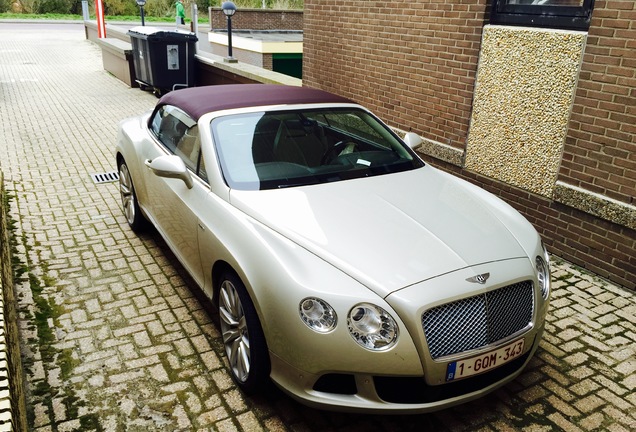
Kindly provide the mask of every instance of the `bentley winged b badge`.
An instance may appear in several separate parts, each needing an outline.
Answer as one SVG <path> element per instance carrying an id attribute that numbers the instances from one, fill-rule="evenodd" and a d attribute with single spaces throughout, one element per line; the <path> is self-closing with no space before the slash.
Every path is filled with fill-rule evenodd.
<path id="1" fill-rule="evenodd" d="M 483 273 L 485 274 L 480 274 L 466 279 L 466 281 L 473 283 L 485 284 L 489 277 L 490 277 L 490 273 Z"/>

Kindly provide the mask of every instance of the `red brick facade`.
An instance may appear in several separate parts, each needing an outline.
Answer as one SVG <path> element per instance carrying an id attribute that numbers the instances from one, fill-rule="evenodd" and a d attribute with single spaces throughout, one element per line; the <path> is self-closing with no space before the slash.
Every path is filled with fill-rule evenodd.
<path id="1" fill-rule="evenodd" d="M 418 132 L 430 139 L 464 149 L 469 124 L 473 92 L 486 6 L 486 0 L 465 1 L 461 0 L 400 2 L 393 8 L 388 8 L 386 2 L 362 1 L 305 0 L 304 61 L 303 80 L 306 85 L 320 87 L 352 98 L 370 107 L 388 123 Z"/>
<path id="2" fill-rule="evenodd" d="M 416 132 L 428 139 L 462 151 L 466 146 L 483 28 L 487 21 L 490 0 L 450 0 L 401 2 L 391 9 L 386 2 L 365 1 L 305 0 L 305 17 L 303 85 L 325 89 L 351 98 L 369 107 L 392 126 Z M 627 223 L 612 221 L 551 199 L 533 194 L 470 172 L 459 166 L 425 156 L 428 161 L 484 187 L 508 201 L 525 215 L 538 229 L 552 252 L 632 289 L 636 289 L 636 231 L 632 228 L 636 191 L 636 9 L 634 1 L 596 1 L 572 113 L 570 118 L 559 179 L 565 184 L 580 188 L 590 195 L 600 194 L 602 199 L 616 200 L 629 214 Z"/>
<path id="3" fill-rule="evenodd" d="M 522 213 L 538 230 L 550 252 L 590 270 L 605 278 L 631 289 L 636 289 L 636 233 L 629 228 L 610 222 L 573 208 L 548 199 L 462 169 L 456 166 L 422 155 L 425 161 L 465 179 L 482 187 L 505 200 Z"/>
<path id="4" fill-rule="evenodd" d="M 563 181 L 629 204 L 636 204 L 636 9 L 633 1 L 597 1 L 594 9 L 575 101 L 570 121 L 560 176 Z"/>
<path id="5" fill-rule="evenodd" d="M 293 10 L 248 9 L 239 9 L 232 18 L 232 27 L 236 29 L 251 30 L 303 30 L 303 11 Z M 220 7 L 209 7 L 208 12 L 211 29 L 227 29 L 227 20 Z"/>

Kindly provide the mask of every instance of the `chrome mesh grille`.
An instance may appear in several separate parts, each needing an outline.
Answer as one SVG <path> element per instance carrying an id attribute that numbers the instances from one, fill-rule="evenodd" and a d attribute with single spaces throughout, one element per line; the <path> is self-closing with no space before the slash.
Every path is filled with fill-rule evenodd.
<path id="1" fill-rule="evenodd" d="M 531 281 L 525 281 L 479 295 L 438 306 L 423 313 L 422 318 L 422 325 L 432 358 L 437 358 L 483 347 L 496 342 L 513 334 L 525 328 L 532 320 L 534 303 L 533 286 Z"/>

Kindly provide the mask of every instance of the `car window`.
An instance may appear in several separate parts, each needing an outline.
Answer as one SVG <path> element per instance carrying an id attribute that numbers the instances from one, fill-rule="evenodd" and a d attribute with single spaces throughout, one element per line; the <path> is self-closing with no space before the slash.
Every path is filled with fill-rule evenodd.
<path id="1" fill-rule="evenodd" d="M 370 122 L 361 117 L 360 113 L 340 112 L 326 112 L 324 113 L 315 113 L 313 119 L 329 125 L 344 132 L 362 137 L 375 143 L 383 146 L 387 146 L 387 132 L 385 128 L 381 127 L 378 129 L 379 124 L 375 122 Z"/>
<path id="2" fill-rule="evenodd" d="M 198 128 L 196 125 L 191 128 L 184 131 L 183 135 L 178 140 L 174 153 L 182 158 L 187 166 L 192 170 L 196 172 L 197 165 L 200 151 L 200 141 L 198 132 Z"/>
<path id="3" fill-rule="evenodd" d="M 207 180 L 207 176 L 203 163 L 203 159 L 201 153 L 201 144 L 198 126 L 194 120 L 181 110 L 173 106 L 165 105 L 160 108 L 156 113 L 151 122 L 151 130 L 156 137 L 168 151 L 180 157 L 191 171 L 196 174 Z"/>
<path id="4" fill-rule="evenodd" d="M 420 167 L 424 164 L 382 123 L 366 111 L 354 108 L 326 109 L 261 112 L 225 116 L 214 119 L 210 125 L 224 178 L 229 186 L 236 189 L 251 190 L 279 188 L 323 183 L 391 173 Z"/>
<path id="5" fill-rule="evenodd" d="M 171 153 L 175 153 L 177 145 L 189 129 L 196 125 L 196 122 L 181 110 L 173 106 L 168 105 L 164 105 L 157 111 L 152 119 L 150 126 L 151 130 L 156 137 Z"/>

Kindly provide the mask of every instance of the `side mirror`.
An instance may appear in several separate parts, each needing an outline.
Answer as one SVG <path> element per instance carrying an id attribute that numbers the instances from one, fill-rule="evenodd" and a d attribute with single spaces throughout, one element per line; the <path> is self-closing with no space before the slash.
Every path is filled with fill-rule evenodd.
<path id="1" fill-rule="evenodd" d="M 164 155 L 151 160 L 146 160 L 145 164 L 156 176 L 167 178 L 173 178 L 182 180 L 190 190 L 193 186 L 192 179 L 184 162 L 180 157 L 173 155 Z"/>
<path id="2" fill-rule="evenodd" d="M 403 140 L 411 149 L 413 149 L 423 143 L 423 139 L 417 134 L 412 132 L 407 132 L 409 133 L 406 133 Z"/>

